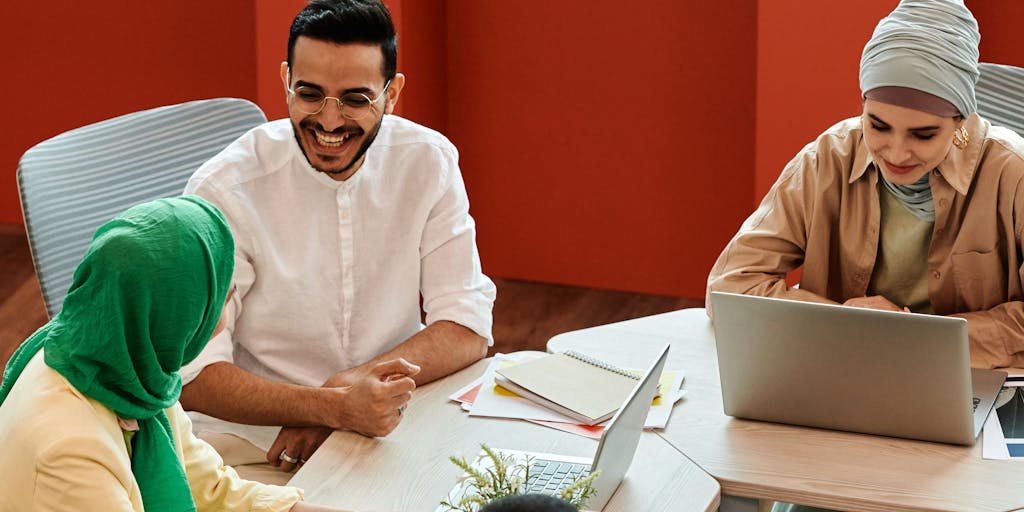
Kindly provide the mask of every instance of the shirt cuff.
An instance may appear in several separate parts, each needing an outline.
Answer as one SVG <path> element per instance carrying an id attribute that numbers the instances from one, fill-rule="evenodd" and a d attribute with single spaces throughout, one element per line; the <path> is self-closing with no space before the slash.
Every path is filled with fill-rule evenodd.
<path id="1" fill-rule="evenodd" d="M 289 511 L 297 502 L 305 500 L 302 490 L 295 487 L 286 486 L 264 485 L 262 491 L 253 501 L 251 510 L 255 512 L 274 512 Z"/>
<path id="2" fill-rule="evenodd" d="M 493 340 L 492 327 L 493 321 L 490 302 L 471 305 L 464 302 L 463 303 L 444 308 L 436 314 L 427 314 L 427 325 L 440 321 L 448 321 L 458 324 L 471 330 L 487 340 L 488 346 L 493 346 Z"/>

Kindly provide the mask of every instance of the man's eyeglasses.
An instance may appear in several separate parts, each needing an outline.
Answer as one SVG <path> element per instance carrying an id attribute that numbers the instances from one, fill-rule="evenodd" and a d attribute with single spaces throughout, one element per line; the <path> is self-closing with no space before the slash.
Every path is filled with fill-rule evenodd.
<path id="1" fill-rule="evenodd" d="M 299 111 L 308 115 L 314 115 L 320 113 L 324 108 L 328 99 L 336 101 L 343 117 L 353 120 L 360 120 L 376 112 L 376 103 L 384 96 L 390 84 L 388 79 L 383 89 L 375 98 L 371 98 L 364 94 L 354 92 L 345 94 L 340 97 L 327 96 L 321 91 L 315 88 L 304 86 L 300 86 L 294 89 L 289 86 L 286 88 L 295 106 Z M 290 74 L 288 80 L 290 84 Z"/>

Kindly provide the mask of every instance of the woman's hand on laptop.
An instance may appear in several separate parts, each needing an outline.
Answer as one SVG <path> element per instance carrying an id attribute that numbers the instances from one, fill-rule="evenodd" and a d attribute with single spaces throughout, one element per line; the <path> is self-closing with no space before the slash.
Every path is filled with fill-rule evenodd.
<path id="1" fill-rule="evenodd" d="M 856 297 L 848 299 L 844 303 L 845 306 L 849 306 L 872 309 L 907 312 L 911 312 L 908 307 L 902 307 L 898 306 L 883 296 L 877 295 L 875 296 Z"/>

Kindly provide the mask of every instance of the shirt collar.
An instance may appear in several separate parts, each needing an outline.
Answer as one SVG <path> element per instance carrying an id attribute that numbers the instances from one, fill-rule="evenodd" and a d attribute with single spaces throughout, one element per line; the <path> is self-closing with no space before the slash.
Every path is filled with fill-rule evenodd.
<path id="1" fill-rule="evenodd" d="M 863 176 L 869 167 L 873 165 L 871 157 L 865 142 L 864 141 L 862 132 L 860 134 L 860 139 L 858 142 L 858 146 L 851 171 L 849 182 L 851 184 Z"/>
<path id="2" fill-rule="evenodd" d="M 959 194 L 966 195 L 980 164 L 984 142 L 988 131 L 989 123 L 983 120 L 976 114 L 972 114 L 963 124 L 969 135 L 969 141 L 966 147 L 962 148 L 952 147 L 948 155 L 938 167 L 939 173 Z"/>

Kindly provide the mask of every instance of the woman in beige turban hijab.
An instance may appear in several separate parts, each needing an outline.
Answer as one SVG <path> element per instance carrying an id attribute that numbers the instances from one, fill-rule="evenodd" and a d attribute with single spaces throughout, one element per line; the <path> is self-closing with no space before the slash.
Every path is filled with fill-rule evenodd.
<path id="1" fill-rule="evenodd" d="M 973 367 L 1024 367 L 1024 139 L 1010 130 L 992 125 L 977 115 L 974 87 L 978 77 L 978 33 L 976 21 L 961 0 L 904 0 L 889 16 L 881 20 L 863 52 L 859 77 L 864 100 L 862 115 L 836 123 L 794 157 L 760 205 L 725 248 L 709 275 L 708 291 L 724 291 L 891 310 L 959 316 L 967 319 Z M 800 288 L 788 287 L 785 275 L 802 266 Z"/>

